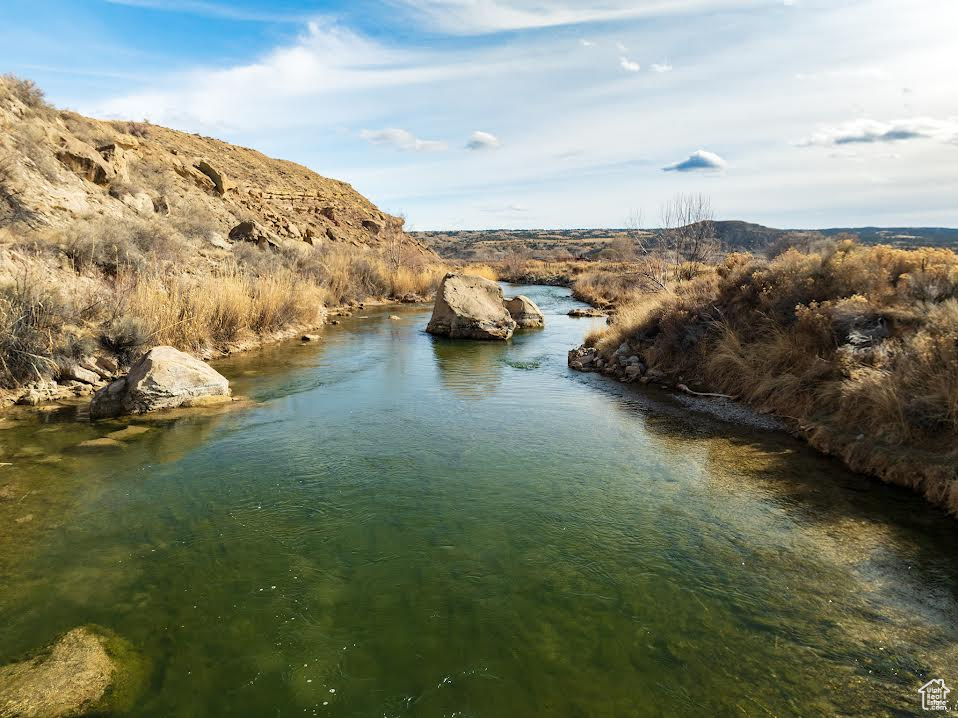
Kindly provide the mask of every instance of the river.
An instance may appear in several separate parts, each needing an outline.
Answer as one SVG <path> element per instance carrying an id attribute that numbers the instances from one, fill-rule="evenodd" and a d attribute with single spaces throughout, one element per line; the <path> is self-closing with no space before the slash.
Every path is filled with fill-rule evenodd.
<path id="1" fill-rule="evenodd" d="M 320 343 L 277 345 L 215 363 L 248 401 L 229 410 L 89 424 L 76 407 L 10 413 L 0 426 L 0 505 L 0 664 L 35 651 L 76 625 L 96 623 L 118 632 L 144 653 L 151 665 L 150 683 L 131 715 L 142 716 L 654 716 L 887 716 L 921 713 L 918 687 L 932 677 L 958 683 L 958 543 L 953 521 L 906 492 L 857 475 L 782 433 L 729 424 L 691 410 L 662 391 L 568 371 L 565 357 L 594 321 L 564 316 L 576 303 L 562 287 L 509 287 L 533 296 L 546 313 L 547 327 L 499 344 L 448 341 L 423 333 L 430 312 L 421 306 L 370 309 L 325 330 Z M 79 444 L 111 435 L 107 446 Z"/>

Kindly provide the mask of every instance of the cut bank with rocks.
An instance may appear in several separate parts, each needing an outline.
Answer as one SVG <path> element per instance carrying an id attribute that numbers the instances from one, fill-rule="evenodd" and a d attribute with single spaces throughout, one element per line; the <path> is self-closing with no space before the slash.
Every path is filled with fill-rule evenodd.
<path id="1" fill-rule="evenodd" d="M 321 176 L 304 167 L 217 140 L 144 123 L 100 121 L 50 107 L 30 82 L 4 75 L 0 79 L 0 406 L 20 400 L 30 403 L 88 394 L 123 372 L 150 346 L 168 345 L 204 358 L 249 348 L 266 341 L 301 334 L 325 322 L 326 309 L 364 301 L 431 296 L 446 268 L 436 255 L 403 232 L 403 219 L 385 214 L 346 183 Z M 94 367 L 107 369 L 102 377 Z"/>

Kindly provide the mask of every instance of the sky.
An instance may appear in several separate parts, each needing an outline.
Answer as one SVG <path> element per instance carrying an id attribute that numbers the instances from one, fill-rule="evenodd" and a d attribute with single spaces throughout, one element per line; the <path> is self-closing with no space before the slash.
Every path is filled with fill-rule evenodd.
<path id="1" fill-rule="evenodd" d="M 34 79 L 54 104 L 97 117 L 145 120 L 246 145 L 348 182 L 388 212 L 405 214 L 410 229 L 622 227 L 638 216 L 643 226 L 657 226 L 662 205 L 679 193 L 704 193 L 719 217 L 790 228 L 850 226 L 958 226 L 958 1 L 950 0 L 603 0 L 587 4 L 564 0 L 5 0 L 0 28 L 0 70 Z"/>

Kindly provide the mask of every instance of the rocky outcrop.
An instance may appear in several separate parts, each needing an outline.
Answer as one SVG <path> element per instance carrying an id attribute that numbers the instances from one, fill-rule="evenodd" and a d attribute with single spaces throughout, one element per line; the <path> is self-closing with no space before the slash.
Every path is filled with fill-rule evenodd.
<path id="1" fill-rule="evenodd" d="M 139 691 L 145 674 L 143 662 L 126 642 L 102 629 L 91 627 L 81 627 L 70 631 L 34 658 L 0 667 L 0 716 L 7 718 L 67 718 L 107 714 L 119 710 L 129 710 Z"/>
<path id="2" fill-rule="evenodd" d="M 241 241 L 253 243 L 263 248 L 278 246 L 280 241 L 278 237 L 255 221 L 249 220 L 242 222 L 231 229 L 228 236 L 231 241 Z"/>
<path id="3" fill-rule="evenodd" d="M 189 355 L 167 346 L 160 346 L 150 350 L 132 367 L 128 375 L 117 380 L 96 392 L 91 402 L 90 413 L 92 420 L 129 414 L 140 414 L 163 409 L 203 405 L 230 401 L 230 390 L 228 380 L 207 364 Z"/>
<path id="4" fill-rule="evenodd" d="M 519 328 L 539 328 L 545 325 L 544 315 L 536 304 L 530 299 L 524 295 L 519 295 L 505 302 L 505 307 Z"/>
<path id="5" fill-rule="evenodd" d="M 604 357 L 593 347 L 581 346 L 568 352 L 568 366 L 574 370 L 586 372 L 600 372 L 607 375 L 614 376 L 625 382 L 631 382 L 638 381 L 645 384 L 651 381 L 660 381 L 665 379 L 665 375 L 654 368 L 646 371 L 646 367 L 635 348 L 624 342 L 610 357 Z"/>
<path id="6" fill-rule="evenodd" d="M 498 284 L 483 278 L 456 273 L 448 273 L 443 279 L 438 290 L 432 317 L 427 327 L 429 333 L 448 337 L 484 340 L 509 340 L 517 325 L 504 305 L 502 291 Z"/>
<path id="7" fill-rule="evenodd" d="M 106 185 L 116 177 L 116 171 L 94 148 L 70 136 L 61 136 L 60 141 L 60 146 L 56 153 L 56 158 L 66 167 L 82 178 L 92 183 L 100 185 Z"/>
<path id="8" fill-rule="evenodd" d="M 194 167 L 208 177 L 211 181 L 217 194 L 224 195 L 228 192 L 236 189 L 236 184 L 228 178 L 226 174 L 212 166 L 206 159 L 197 161 Z"/>
<path id="9" fill-rule="evenodd" d="M 132 209 L 139 214 L 144 215 L 150 215 L 156 212 L 154 203 L 150 195 L 145 192 L 139 192 L 131 193 L 128 192 L 124 193 L 120 193 L 117 197 L 123 204 Z"/>

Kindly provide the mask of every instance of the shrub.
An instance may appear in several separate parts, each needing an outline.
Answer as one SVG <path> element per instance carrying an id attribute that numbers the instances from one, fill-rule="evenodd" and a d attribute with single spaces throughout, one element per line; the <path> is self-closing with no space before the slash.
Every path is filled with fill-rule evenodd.
<path id="1" fill-rule="evenodd" d="M 44 110 L 49 109 L 43 90 L 32 80 L 24 78 L 20 78 L 11 74 L 2 75 L 3 85 L 10 94 L 28 107 L 35 110 Z"/>
<path id="2" fill-rule="evenodd" d="M 142 320 L 136 317 L 125 316 L 116 318 L 104 326 L 98 337 L 98 343 L 102 348 L 115 356 L 121 365 L 129 365 L 146 346 L 149 339 L 149 335 Z"/>
<path id="3" fill-rule="evenodd" d="M 132 136 L 139 138 L 148 138 L 150 134 L 149 123 L 145 121 L 141 122 L 126 122 L 125 131 Z"/>
<path id="4" fill-rule="evenodd" d="M 27 272 L 14 283 L 0 288 L 0 385 L 10 388 L 50 375 L 55 369 L 60 352 L 64 325 L 71 323 L 72 309 L 63 299 L 56 287 L 39 276 Z"/>

